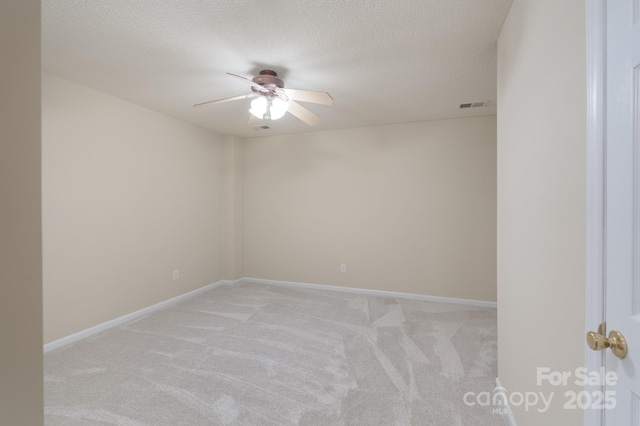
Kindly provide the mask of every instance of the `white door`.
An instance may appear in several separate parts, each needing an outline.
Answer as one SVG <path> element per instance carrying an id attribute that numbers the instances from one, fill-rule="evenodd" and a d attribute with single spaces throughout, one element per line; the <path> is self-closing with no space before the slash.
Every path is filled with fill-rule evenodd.
<path id="1" fill-rule="evenodd" d="M 628 347 L 628 354 L 622 360 L 610 350 L 606 349 L 605 362 L 607 371 L 615 372 L 618 380 L 615 386 L 607 385 L 605 390 L 615 392 L 616 409 L 604 409 L 604 423 L 608 426 L 640 426 L 640 23 L 640 0 L 607 0 L 606 5 L 605 120 L 605 178 L 604 182 L 605 218 L 604 245 L 606 334 L 616 329 L 625 337 Z"/>

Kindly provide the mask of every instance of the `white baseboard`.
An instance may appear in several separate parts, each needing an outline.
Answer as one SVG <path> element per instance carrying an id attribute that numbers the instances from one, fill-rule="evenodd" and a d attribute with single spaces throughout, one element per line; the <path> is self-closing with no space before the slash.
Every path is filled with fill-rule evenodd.
<path id="1" fill-rule="evenodd" d="M 196 296 L 211 289 L 224 285 L 232 285 L 240 281 L 221 280 L 215 283 L 210 284 L 200 288 L 164 301 L 125 315 L 97 325 L 62 338 L 48 343 L 43 346 L 43 350 L 45 353 L 59 348 L 119 325 L 139 317 L 162 309 L 173 304 L 177 303 Z"/>
<path id="2" fill-rule="evenodd" d="M 279 286 L 316 289 L 365 294 L 376 296 L 389 297 L 446 303 L 460 304 L 481 307 L 496 309 L 498 304 L 492 302 L 464 299 L 430 296 L 415 294 L 366 289 L 316 284 L 282 281 L 253 278 L 243 278 L 236 280 L 222 280 L 184 294 L 97 325 L 62 338 L 48 343 L 42 347 L 45 353 L 62 347 L 139 317 L 159 310 L 171 305 L 196 296 L 211 289 L 224 285 L 231 285 L 249 282 L 253 282 Z"/>
<path id="3" fill-rule="evenodd" d="M 434 302 L 458 304 L 497 309 L 497 303 L 495 302 L 443 297 L 406 293 L 367 289 L 337 286 L 317 284 L 283 281 L 245 277 L 240 280 L 235 281 L 236 283 L 241 282 L 245 283 L 250 282 L 288 287 L 308 288 L 313 289 L 338 291 L 342 292 L 366 294 L 376 296 L 400 298 Z"/>
<path id="4" fill-rule="evenodd" d="M 503 415 L 507 422 L 508 426 L 517 426 L 508 398 L 504 398 L 504 400 L 500 400 L 505 404 L 501 407 Z M 504 391 L 504 388 L 500 382 L 499 378 L 496 378 L 496 390 L 501 389 L 499 390 Z"/>

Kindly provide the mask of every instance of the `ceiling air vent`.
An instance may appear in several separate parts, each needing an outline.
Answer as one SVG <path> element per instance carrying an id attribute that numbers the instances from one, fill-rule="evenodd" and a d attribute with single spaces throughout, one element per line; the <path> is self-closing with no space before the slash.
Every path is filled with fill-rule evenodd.
<path id="1" fill-rule="evenodd" d="M 460 109 L 471 108 L 485 107 L 488 103 L 488 101 L 483 101 L 479 102 L 463 103 L 459 106 Z"/>
<path id="2" fill-rule="evenodd" d="M 264 125 L 260 126 L 254 127 L 255 130 L 265 130 L 270 129 L 270 127 L 266 125 Z"/>

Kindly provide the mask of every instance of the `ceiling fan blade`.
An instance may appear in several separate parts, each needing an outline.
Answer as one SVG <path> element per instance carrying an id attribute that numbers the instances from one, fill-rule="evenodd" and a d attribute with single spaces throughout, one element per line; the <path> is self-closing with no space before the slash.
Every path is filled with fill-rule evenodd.
<path id="1" fill-rule="evenodd" d="M 259 95 L 255 93 L 251 93 L 249 94 L 241 95 L 227 98 L 199 103 L 192 106 L 195 107 L 200 107 L 212 104 L 219 103 L 223 103 L 237 100 L 244 99 L 252 98 L 257 96 Z"/>
<path id="2" fill-rule="evenodd" d="M 269 90 L 264 87 L 245 77 L 236 74 L 230 73 L 226 73 L 229 75 L 239 79 L 251 85 L 257 89 L 261 92 L 269 92 Z"/>
<path id="3" fill-rule="evenodd" d="M 288 89 L 282 89 L 288 97 L 293 100 L 318 104 L 327 105 L 333 105 L 333 98 L 326 92 L 304 90 Z"/>
<path id="4" fill-rule="evenodd" d="M 309 110 L 296 102 L 292 100 L 288 100 L 288 112 L 307 124 L 311 126 L 314 126 L 322 120 L 319 117 Z"/>
<path id="5" fill-rule="evenodd" d="M 263 120 L 260 119 L 252 114 L 249 114 L 248 123 L 247 122 L 248 127 L 259 127 L 263 125 L 262 122 Z"/>

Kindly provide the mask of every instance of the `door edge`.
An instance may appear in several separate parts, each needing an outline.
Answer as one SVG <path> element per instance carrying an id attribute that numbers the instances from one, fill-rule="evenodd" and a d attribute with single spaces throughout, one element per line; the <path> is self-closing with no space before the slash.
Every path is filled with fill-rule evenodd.
<path id="1" fill-rule="evenodd" d="M 604 321 L 605 313 L 606 288 L 604 279 L 605 233 L 605 147 L 606 143 L 605 132 L 605 117 L 606 69 L 605 64 L 606 44 L 606 0 L 586 0 L 586 71 L 587 115 L 586 160 L 586 281 L 585 332 L 597 329 L 598 325 Z M 604 365 L 603 353 L 590 350 L 585 342 L 585 367 L 590 371 L 599 371 Z M 604 412 L 600 410 L 584 410 L 584 426 L 604 426 Z M 603 390 L 602 386 L 587 385 L 584 390 L 591 394 Z"/>

